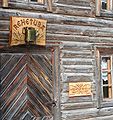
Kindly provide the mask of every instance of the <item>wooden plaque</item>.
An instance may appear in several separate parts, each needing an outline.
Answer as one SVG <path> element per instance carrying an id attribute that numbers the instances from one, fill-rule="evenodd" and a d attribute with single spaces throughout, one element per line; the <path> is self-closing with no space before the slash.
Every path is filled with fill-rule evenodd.
<path id="1" fill-rule="evenodd" d="M 78 82 L 76 83 L 69 83 L 69 97 L 80 96 L 84 96 L 91 95 L 91 82 Z"/>
<path id="2" fill-rule="evenodd" d="M 10 20 L 11 24 L 10 22 L 10 43 L 11 47 L 13 45 L 26 44 L 26 41 L 32 44 L 43 45 L 45 45 L 46 33 L 46 26 L 47 20 L 32 18 L 16 17 L 11 17 Z"/>

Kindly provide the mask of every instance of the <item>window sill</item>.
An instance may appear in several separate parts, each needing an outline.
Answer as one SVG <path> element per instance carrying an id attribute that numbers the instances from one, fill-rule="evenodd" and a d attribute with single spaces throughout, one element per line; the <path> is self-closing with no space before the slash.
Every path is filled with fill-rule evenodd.
<path id="1" fill-rule="evenodd" d="M 108 17 L 113 18 L 113 10 L 108 11 L 110 10 L 101 10 L 100 13 L 100 17 Z"/>
<path id="2" fill-rule="evenodd" d="M 113 99 L 108 99 L 104 100 L 101 104 L 101 107 L 113 107 Z"/>
<path id="3" fill-rule="evenodd" d="M 113 99 L 106 98 L 102 101 L 105 102 L 113 102 Z"/>
<path id="4" fill-rule="evenodd" d="M 29 4 L 41 5 L 45 5 L 45 3 L 41 3 L 30 1 Z"/>

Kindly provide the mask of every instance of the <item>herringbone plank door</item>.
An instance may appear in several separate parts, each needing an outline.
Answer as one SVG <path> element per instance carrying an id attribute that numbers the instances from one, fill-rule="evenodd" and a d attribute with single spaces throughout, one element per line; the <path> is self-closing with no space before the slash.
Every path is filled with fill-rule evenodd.
<path id="1" fill-rule="evenodd" d="M 53 82 L 52 71 L 51 54 L 47 54 L 23 53 L 1 53 L 0 56 L 0 72 L 1 84 L 0 88 L 1 88 L 0 96 L 1 120 L 40 120 L 44 118 L 46 116 L 52 116 L 52 103 L 51 105 L 53 98 Z"/>

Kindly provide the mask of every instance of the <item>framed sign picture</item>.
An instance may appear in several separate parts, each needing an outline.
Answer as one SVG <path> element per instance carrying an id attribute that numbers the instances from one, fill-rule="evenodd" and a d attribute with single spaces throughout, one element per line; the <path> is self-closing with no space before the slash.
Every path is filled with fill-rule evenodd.
<path id="1" fill-rule="evenodd" d="M 46 43 L 46 26 L 47 20 L 41 19 L 32 18 L 18 17 L 11 17 L 10 20 L 10 46 L 22 44 L 32 44 L 43 45 L 43 47 Z"/>
<path id="2" fill-rule="evenodd" d="M 73 82 L 69 83 L 69 97 L 80 96 L 86 96 L 91 95 L 91 82 L 80 82 L 72 83 Z"/>

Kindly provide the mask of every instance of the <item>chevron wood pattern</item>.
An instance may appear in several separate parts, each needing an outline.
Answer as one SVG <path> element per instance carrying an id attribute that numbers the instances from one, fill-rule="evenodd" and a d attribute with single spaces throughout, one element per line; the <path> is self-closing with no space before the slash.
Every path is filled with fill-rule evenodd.
<path id="1" fill-rule="evenodd" d="M 1 120 L 33 120 L 37 119 L 40 120 L 46 116 L 52 116 L 52 110 L 53 90 L 53 84 L 51 56 L 50 54 L 39 54 L 31 53 L 33 54 L 23 53 L 1 53 L 0 56 L 0 77 L 1 82 L 0 91 L 1 89 L 0 96 L 0 103 Z"/>

